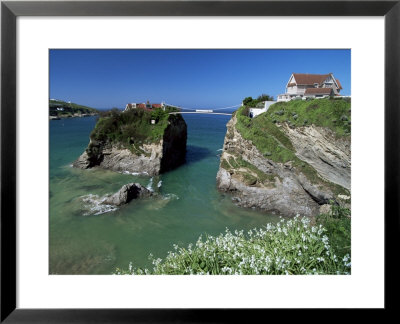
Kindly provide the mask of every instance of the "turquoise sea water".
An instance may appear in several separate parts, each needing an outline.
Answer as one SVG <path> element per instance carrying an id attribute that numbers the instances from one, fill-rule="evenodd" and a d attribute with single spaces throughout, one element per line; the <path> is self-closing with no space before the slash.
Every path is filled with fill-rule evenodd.
<path id="1" fill-rule="evenodd" d="M 229 195 L 216 191 L 216 174 L 229 116 L 213 115 L 185 115 L 188 131 L 186 164 L 163 175 L 153 177 L 125 174 L 99 169 L 82 170 L 72 168 L 71 164 L 85 149 L 89 140 L 89 135 L 96 122 L 96 117 L 76 118 L 50 121 L 50 233 L 49 273 L 54 274 L 109 274 L 117 267 L 127 268 L 130 261 L 137 267 L 151 267 L 148 257 L 151 252 L 156 257 L 164 258 L 169 250 L 173 250 L 173 244 L 185 245 L 195 242 L 201 234 L 216 235 L 226 230 L 247 229 L 262 226 L 277 220 L 277 216 L 269 215 L 259 211 L 240 208 L 234 205 Z M 123 185 L 131 182 L 138 182 L 160 193 L 156 198 L 136 201 L 115 210 L 96 204 L 105 194 L 114 193 Z"/>

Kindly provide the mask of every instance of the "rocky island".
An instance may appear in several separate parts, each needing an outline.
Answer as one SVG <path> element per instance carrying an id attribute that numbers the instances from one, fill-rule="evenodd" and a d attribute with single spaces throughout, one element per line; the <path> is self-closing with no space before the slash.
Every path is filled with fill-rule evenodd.
<path id="1" fill-rule="evenodd" d="M 306 216 L 315 216 L 328 207 L 328 203 L 338 203 L 337 196 L 350 195 L 351 173 L 351 118 L 350 99 L 332 99 L 294 100 L 287 102 L 279 102 L 271 106 L 268 111 L 254 118 L 249 118 L 249 109 L 244 106 L 239 108 L 228 123 L 217 179 L 218 190 L 231 193 L 239 206 L 257 208 L 287 216 L 294 216 L 298 214 Z"/>
<path id="2" fill-rule="evenodd" d="M 90 135 L 90 141 L 88 146 L 81 156 L 73 163 L 73 167 L 84 169 L 98 167 L 119 172 L 132 173 L 143 173 L 152 176 L 168 171 L 180 165 L 185 161 L 187 133 L 187 125 L 180 114 L 170 114 L 175 108 L 166 107 L 149 110 L 139 108 L 122 112 L 116 109 L 101 114 L 99 119 Z"/>

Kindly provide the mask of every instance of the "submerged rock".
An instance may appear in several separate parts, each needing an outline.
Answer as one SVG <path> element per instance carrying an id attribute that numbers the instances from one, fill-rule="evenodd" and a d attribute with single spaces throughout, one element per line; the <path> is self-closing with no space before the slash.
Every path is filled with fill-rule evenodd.
<path id="1" fill-rule="evenodd" d="M 132 199 L 144 198 L 149 197 L 153 195 L 152 191 L 144 187 L 138 183 L 130 183 L 121 187 L 121 189 L 117 192 L 103 201 L 103 204 L 119 206 L 129 203 Z"/>

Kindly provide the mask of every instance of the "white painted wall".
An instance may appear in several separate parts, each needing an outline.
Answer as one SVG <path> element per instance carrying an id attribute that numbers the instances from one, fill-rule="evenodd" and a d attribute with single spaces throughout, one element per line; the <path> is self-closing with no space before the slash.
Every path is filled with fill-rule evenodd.
<path id="1" fill-rule="evenodd" d="M 250 114 L 252 114 L 253 118 L 267 111 L 271 105 L 277 102 L 278 101 L 265 101 L 264 103 L 264 107 L 262 108 L 250 108 Z"/>

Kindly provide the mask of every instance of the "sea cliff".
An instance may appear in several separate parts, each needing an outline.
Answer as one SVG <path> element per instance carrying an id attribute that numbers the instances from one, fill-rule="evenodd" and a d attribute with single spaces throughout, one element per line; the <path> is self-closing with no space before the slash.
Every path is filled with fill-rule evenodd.
<path id="1" fill-rule="evenodd" d="M 260 209 L 291 217 L 296 215 L 315 216 L 325 209 L 329 203 L 338 203 L 337 195 L 349 195 L 351 179 L 351 139 L 350 102 L 346 100 L 320 99 L 309 101 L 297 101 L 273 104 L 267 112 L 252 119 L 248 117 L 248 108 L 240 107 L 228 123 L 217 179 L 218 190 L 231 193 L 238 206 Z"/>
<path id="2" fill-rule="evenodd" d="M 90 135 L 90 141 L 85 151 L 73 164 L 74 167 L 84 169 L 98 167 L 119 172 L 132 173 L 143 173 L 153 176 L 170 170 L 184 163 L 186 151 L 187 127 L 183 118 L 179 115 L 173 115 L 160 109 L 153 111 L 147 111 L 143 109 L 135 109 L 130 111 L 122 112 L 114 110 L 99 119 L 94 129 Z"/>

